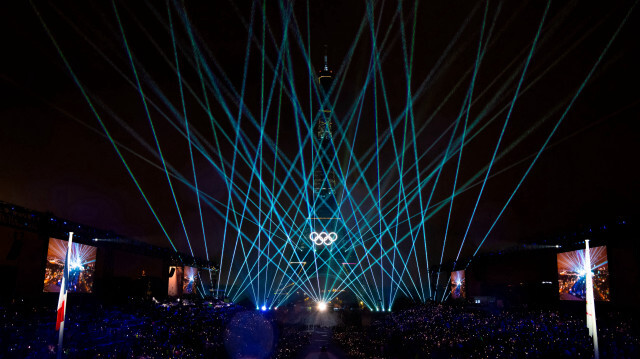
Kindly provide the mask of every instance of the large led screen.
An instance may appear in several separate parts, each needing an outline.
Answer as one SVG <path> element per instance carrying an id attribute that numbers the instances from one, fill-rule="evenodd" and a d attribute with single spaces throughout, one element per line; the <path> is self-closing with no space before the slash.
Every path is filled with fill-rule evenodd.
<path id="1" fill-rule="evenodd" d="M 168 294 L 170 296 L 178 296 L 181 294 L 180 291 L 182 285 L 183 271 L 183 267 L 177 267 L 173 266 L 169 268 Z"/>
<path id="2" fill-rule="evenodd" d="M 198 279 L 198 272 L 197 268 L 185 266 L 183 273 L 183 289 L 182 294 L 190 294 L 195 293 Z"/>
<path id="3" fill-rule="evenodd" d="M 558 277 L 559 283 L 559 295 L 561 300 L 569 300 L 582 301 L 586 300 L 586 276 L 587 272 L 585 269 L 585 250 L 578 250 L 557 254 Z M 594 299 L 601 301 L 609 301 L 609 282 L 608 263 L 606 246 L 601 246 L 590 248 L 590 260 L 593 283 Z"/>
<path id="4" fill-rule="evenodd" d="M 77 243 L 73 243 L 69 258 L 69 292 L 92 293 L 97 248 L 92 246 Z M 65 261 L 68 245 L 68 241 L 50 238 L 49 242 L 45 272 L 44 286 L 43 292 L 59 292 L 63 275 Z"/>
<path id="5" fill-rule="evenodd" d="M 451 288 L 451 297 L 454 299 L 462 298 L 466 298 L 465 270 L 460 270 L 451 273 L 451 280 L 450 284 Z"/>

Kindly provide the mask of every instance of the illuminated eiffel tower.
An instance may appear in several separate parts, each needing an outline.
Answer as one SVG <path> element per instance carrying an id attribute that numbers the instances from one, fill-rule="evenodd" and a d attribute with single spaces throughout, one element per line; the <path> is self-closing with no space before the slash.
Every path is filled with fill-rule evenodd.
<path id="1" fill-rule="evenodd" d="M 336 196 L 336 191 L 341 184 L 338 177 L 339 170 L 334 141 L 335 120 L 329 95 L 334 76 L 328 65 L 327 56 L 325 52 L 324 65 L 318 76 L 320 99 L 321 99 L 319 112 L 312 124 L 313 154 L 313 175 L 312 179 L 313 191 L 313 201 L 311 217 L 311 229 L 316 233 L 334 233 L 338 230 L 339 212 Z M 329 249 L 336 239 L 333 235 L 328 241 L 325 237 L 321 243 L 319 238 L 314 243 L 318 248 Z"/>
<path id="2" fill-rule="evenodd" d="M 334 75 L 329 68 L 327 55 L 325 48 L 324 65 L 317 75 L 319 98 L 319 105 L 317 114 L 311 121 L 310 128 L 313 147 L 311 165 L 312 171 L 310 185 L 313 191 L 311 198 L 308 221 L 301 228 L 300 238 L 297 248 L 301 253 L 302 261 L 307 278 L 321 300 L 328 298 L 335 288 L 342 283 L 350 268 L 345 267 L 353 256 L 348 253 L 354 253 L 340 213 L 339 202 L 339 191 L 343 184 L 339 163 L 336 151 L 336 119 L 330 98 Z"/>

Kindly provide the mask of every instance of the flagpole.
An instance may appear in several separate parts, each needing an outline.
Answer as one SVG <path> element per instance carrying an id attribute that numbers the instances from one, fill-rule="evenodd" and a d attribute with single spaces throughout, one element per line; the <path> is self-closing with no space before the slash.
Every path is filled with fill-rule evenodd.
<path id="1" fill-rule="evenodd" d="M 60 325 L 59 335 L 58 342 L 58 347 L 57 358 L 60 359 L 62 358 L 63 339 L 64 327 L 64 323 L 63 321 Z"/>
<path id="2" fill-rule="evenodd" d="M 599 353 L 597 331 L 594 296 L 593 291 L 593 278 L 591 268 L 589 240 L 585 240 L 585 252 L 584 269 L 586 273 L 586 316 L 589 333 L 593 340 L 594 350 L 594 358 L 599 359 Z"/>
<path id="3" fill-rule="evenodd" d="M 69 232 L 69 236 L 67 252 L 65 258 L 63 273 L 63 278 L 61 284 L 58 306 L 58 316 L 57 323 L 59 323 L 59 332 L 58 345 L 57 358 L 60 359 L 62 358 L 63 341 L 64 329 L 64 323 L 66 315 L 67 297 L 68 282 L 69 260 L 71 253 L 72 248 L 72 244 L 73 232 Z M 60 320 L 60 311 L 62 305 L 62 316 Z"/>

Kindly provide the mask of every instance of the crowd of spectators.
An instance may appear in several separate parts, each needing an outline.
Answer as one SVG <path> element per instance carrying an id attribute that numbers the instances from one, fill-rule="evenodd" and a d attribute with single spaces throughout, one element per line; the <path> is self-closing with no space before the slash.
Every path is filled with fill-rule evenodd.
<path id="1" fill-rule="evenodd" d="M 351 358 L 517 358 L 521 357 L 558 358 L 593 358 L 593 342 L 585 326 L 585 318 L 547 311 L 510 311 L 494 312 L 457 306 L 435 305 L 422 305 L 388 314 L 367 327 L 350 326 L 334 329 L 334 339 Z M 635 324 L 619 315 L 608 315 L 598 320 L 600 358 L 640 358 L 640 338 Z"/>
<path id="2" fill-rule="evenodd" d="M 293 359 L 309 342 L 309 333 L 294 328 L 278 325 L 277 321 L 258 311 L 219 301 L 188 300 L 163 302 L 144 300 L 133 300 L 125 305 L 68 305 L 65 324 L 64 349 L 64 358 L 236 358 L 243 357 Z M 52 358 L 56 356 L 58 336 L 55 326 L 55 308 L 13 305 L 0 307 L 0 358 Z"/>
<path id="3" fill-rule="evenodd" d="M 160 302 L 153 300 L 133 299 L 125 305 L 77 304 L 68 306 L 64 342 L 65 358 L 239 358 L 244 357 L 290 359 L 297 358 L 309 348 L 311 335 L 304 324 L 294 323 L 284 318 L 309 315 L 306 311 L 282 308 L 278 311 L 264 312 L 220 301 L 204 300 L 175 300 Z M 333 328 L 333 341 L 351 358 L 507 358 L 530 357 L 558 358 L 593 357 L 593 345 L 586 328 L 584 317 L 537 310 L 501 311 L 497 312 L 463 306 L 424 304 L 391 313 L 380 313 L 370 325 L 350 325 L 357 321 L 350 320 Z M 0 308 L 0 358 L 52 358 L 56 356 L 58 335 L 55 329 L 55 308 L 12 304 Z M 600 358 L 640 358 L 640 337 L 637 323 L 629 317 L 605 313 L 598 318 Z M 359 312 L 364 321 L 365 313 Z"/>

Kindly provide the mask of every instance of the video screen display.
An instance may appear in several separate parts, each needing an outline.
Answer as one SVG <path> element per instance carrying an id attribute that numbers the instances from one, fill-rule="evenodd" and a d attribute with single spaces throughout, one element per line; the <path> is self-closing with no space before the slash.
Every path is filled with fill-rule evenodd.
<path id="1" fill-rule="evenodd" d="M 450 284 L 451 288 L 451 297 L 454 299 L 462 298 L 466 298 L 465 270 L 460 270 L 451 273 L 451 280 Z"/>
<path id="2" fill-rule="evenodd" d="M 181 267 L 171 266 L 169 269 L 168 293 L 169 296 L 180 296 L 181 283 L 183 276 L 183 268 Z"/>
<path id="3" fill-rule="evenodd" d="M 560 300 L 586 301 L 586 276 L 587 272 L 585 269 L 585 249 L 561 253 L 557 253 L 557 259 Z M 609 282 L 608 263 L 606 246 L 590 248 L 590 260 L 593 283 L 594 299 L 600 301 L 610 301 L 609 288 Z"/>
<path id="4" fill-rule="evenodd" d="M 73 243 L 69 258 L 69 292 L 91 293 L 93 285 L 97 248 L 92 246 L 77 243 Z M 50 238 L 49 242 L 45 272 L 44 286 L 43 292 L 60 292 L 60 288 L 63 275 L 65 261 L 68 245 L 68 241 L 61 240 L 54 238 Z"/>
<path id="5" fill-rule="evenodd" d="M 185 266 L 183 273 L 183 289 L 182 294 L 190 294 L 195 293 L 197 287 L 196 287 L 198 279 L 198 270 L 197 268 Z"/>

